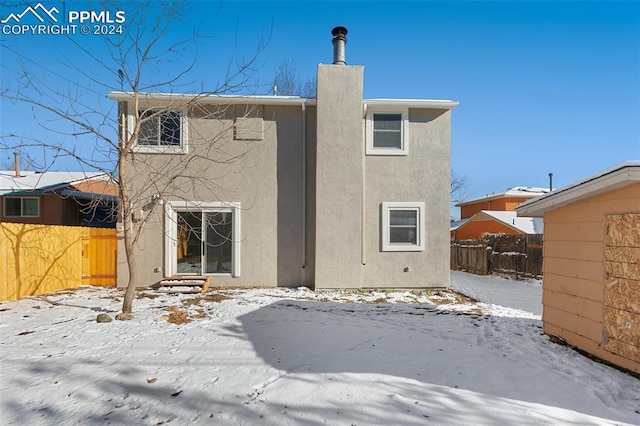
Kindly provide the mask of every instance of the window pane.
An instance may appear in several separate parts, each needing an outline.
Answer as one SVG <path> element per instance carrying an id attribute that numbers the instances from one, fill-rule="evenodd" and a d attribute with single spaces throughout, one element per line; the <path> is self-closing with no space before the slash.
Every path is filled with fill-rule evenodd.
<path id="1" fill-rule="evenodd" d="M 374 124 L 374 130 L 394 130 L 401 131 L 402 114 L 373 114 Z"/>
<path id="2" fill-rule="evenodd" d="M 14 198 L 4 197 L 5 213 L 6 216 L 21 216 L 21 198 Z"/>
<path id="3" fill-rule="evenodd" d="M 155 112 L 151 111 L 147 111 L 143 113 L 141 111 L 141 120 L 143 120 L 140 125 L 140 130 L 138 136 L 138 144 L 143 145 L 158 145 L 158 118 L 157 116 L 150 118 L 149 117 Z"/>
<path id="4" fill-rule="evenodd" d="M 163 114 L 162 113 L 161 130 L 161 137 L 160 144 L 167 146 L 180 146 L 180 115 L 176 112 L 168 112 Z"/>
<path id="5" fill-rule="evenodd" d="M 206 245 L 206 273 L 231 273 L 232 263 L 232 212 L 217 212 L 215 213 L 205 213 L 205 217 L 207 222 Z"/>
<path id="6" fill-rule="evenodd" d="M 177 244 L 178 270 L 178 274 L 194 274 L 198 275 L 202 274 L 202 212 L 179 212 L 177 217 L 178 223 L 176 240 Z"/>
<path id="7" fill-rule="evenodd" d="M 401 132 L 397 131 L 374 131 L 373 136 L 373 144 L 374 148 L 391 148 L 402 149 L 402 143 Z"/>
<path id="8" fill-rule="evenodd" d="M 416 227 L 391 227 L 389 231 L 390 243 L 402 243 L 417 244 L 417 236 Z"/>
<path id="9" fill-rule="evenodd" d="M 390 210 L 390 225 L 392 226 L 396 225 L 415 226 L 417 225 L 417 210 Z"/>
<path id="10" fill-rule="evenodd" d="M 39 199 L 33 198 L 25 198 L 21 201 L 23 201 L 23 216 L 38 216 L 38 209 Z"/>

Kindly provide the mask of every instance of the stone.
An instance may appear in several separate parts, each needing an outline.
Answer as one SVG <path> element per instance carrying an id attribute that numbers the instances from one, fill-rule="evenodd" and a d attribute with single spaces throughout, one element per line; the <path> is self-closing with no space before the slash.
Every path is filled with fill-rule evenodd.
<path id="1" fill-rule="evenodd" d="M 129 313 L 120 313 L 115 316 L 116 321 L 117 320 L 122 321 L 132 320 L 133 318 L 133 314 Z"/>
<path id="2" fill-rule="evenodd" d="M 101 313 L 97 315 L 96 321 L 99 323 L 105 323 L 113 321 L 113 319 L 108 315 L 104 313 Z"/>

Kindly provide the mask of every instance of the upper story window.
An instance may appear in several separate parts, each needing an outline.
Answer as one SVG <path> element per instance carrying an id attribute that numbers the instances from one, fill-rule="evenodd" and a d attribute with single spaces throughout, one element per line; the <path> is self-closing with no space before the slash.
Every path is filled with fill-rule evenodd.
<path id="1" fill-rule="evenodd" d="M 135 146 L 135 150 L 139 152 L 170 153 L 187 153 L 187 126 L 186 111 L 163 109 L 148 109 L 139 111 L 140 121 L 140 128 Z M 131 121 L 133 127 L 133 118 Z"/>
<path id="2" fill-rule="evenodd" d="M 369 155 L 408 155 L 408 111 L 405 109 L 396 111 L 380 111 L 372 110 L 367 112 L 367 138 L 366 153 Z"/>
<path id="3" fill-rule="evenodd" d="M 20 197 L 4 196 L 4 217 L 39 217 L 40 198 L 36 197 Z"/>

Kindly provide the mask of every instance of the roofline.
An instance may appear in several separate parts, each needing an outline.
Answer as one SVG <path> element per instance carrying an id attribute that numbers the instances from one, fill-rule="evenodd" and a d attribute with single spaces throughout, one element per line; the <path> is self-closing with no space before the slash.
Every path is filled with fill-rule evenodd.
<path id="1" fill-rule="evenodd" d="M 486 217 L 495 220 L 509 228 L 519 233 L 526 234 L 524 235 L 528 234 L 521 229 L 517 228 L 514 224 L 506 222 L 503 220 L 499 218 L 488 213 L 486 212 L 491 212 L 491 210 L 481 210 L 473 215 L 470 219 L 477 215 L 479 215 L 479 217 Z"/>
<path id="2" fill-rule="evenodd" d="M 96 201 L 119 202 L 119 196 L 100 193 L 94 193 L 85 191 L 69 190 L 63 190 L 60 194 L 64 197 L 70 197 L 76 199 L 89 200 Z"/>
<path id="3" fill-rule="evenodd" d="M 480 210 L 467 219 L 467 221 L 461 224 L 455 228 L 450 227 L 450 231 L 456 231 L 478 218 L 488 219 L 496 221 L 520 234 L 531 235 L 535 234 L 530 234 L 521 229 L 520 229 L 513 224 L 505 221 L 488 213 L 493 211 L 491 210 Z M 496 211 L 502 213 L 504 211 Z"/>
<path id="4" fill-rule="evenodd" d="M 30 191 L 30 194 L 40 190 L 43 193 L 56 190 L 67 186 L 98 179 L 107 182 L 111 179 L 105 172 L 68 172 L 64 171 L 46 172 L 23 171 L 20 173 L 30 173 L 43 175 L 47 173 L 85 173 L 85 177 L 79 179 L 67 181 L 53 183 L 50 185 L 29 189 L 13 187 L 0 188 L 0 191 L 11 191 L 5 194 L 18 193 L 22 191 Z M 19 179 L 26 176 L 15 177 L 7 175 L 9 179 L 13 177 Z M 92 176 L 87 176 L 86 173 L 97 173 Z M 102 178 L 108 178 L 106 179 L 100 179 Z"/>
<path id="5" fill-rule="evenodd" d="M 459 207 L 467 205 L 474 204 L 484 201 L 490 201 L 501 198 L 537 198 L 543 195 L 538 193 L 537 194 L 533 194 L 507 195 L 508 190 L 503 192 L 495 194 L 487 195 L 487 196 L 474 199 L 468 201 L 464 201 L 454 205 L 455 207 Z"/>
<path id="6" fill-rule="evenodd" d="M 264 105 L 315 105 L 316 100 L 311 98 L 304 98 L 296 96 L 263 96 L 241 95 L 192 94 L 151 93 L 144 93 L 140 92 L 137 97 L 147 102 L 155 102 L 167 104 L 174 103 L 182 105 L 196 102 L 206 104 L 243 104 L 254 103 Z M 107 94 L 107 97 L 116 101 L 131 101 L 134 97 L 134 92 L 128 92 L 112 91 Z"/>
<path id="7" fill-rule="evenodd" d="M 538 198 L 526 202 L 515 208 L 518 216 L 542 217 L 546 211 L 553 210 L 564 206 L 574 202 L 580 199 L 597 195 L 617 189 L 640 181 L 640 161 L 628 161 L 614 166 L 601 172 L 594 176 L 589 177 L 553 191 Z"/>
<path id="8" fill-rule="evenodd" d="M 172 103 L 182 105 L 196 102 L 206 104 L 251 104 L 288 106 L 309 105 L 316 105 L 318 101 L 314 98 L 306 98 L 295 96 L 272 96 L 238 95 L 192 94 L 146 93 L 138 93 L 139 98 L 147 102 L 154 103 L 154 102 L 166 104 Z M 413 108 L 452 109 L 458 106 L 460 102 L 448 100 L 408 99 L 363 99 L 363 102 L 369 106 L 402 106 Z M 117 101 L 128 101 L 132 100 L 134 96 L 134 92 L 126 92 L 114 91 L 107 94 L 107 98 Z"/>
<path id="9" fill-rule="evenodd" d="M 362 101 L 370 107 L 387 106 L 403 106 L 411 108 L 425 108 L 448 109 L 453 109 L 460 105 L 458 101 L 446 100 L 415 99 L 384 99 L 380 98 L 378 99 L 365 99 Z"/>

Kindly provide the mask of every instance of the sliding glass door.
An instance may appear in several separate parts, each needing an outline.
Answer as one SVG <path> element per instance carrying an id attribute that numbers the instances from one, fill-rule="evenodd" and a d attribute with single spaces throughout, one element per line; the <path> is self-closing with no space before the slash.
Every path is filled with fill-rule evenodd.
<path id="1" fill-rule="evenodd" d="M 177 273 L 187 275 L 222 274 L 231 274 L 233 262 L 233 214 L 231 209 L 215 209 L 217 210 L 177 211 L 176 239 L 177 243 L 176 257 Z"/>

